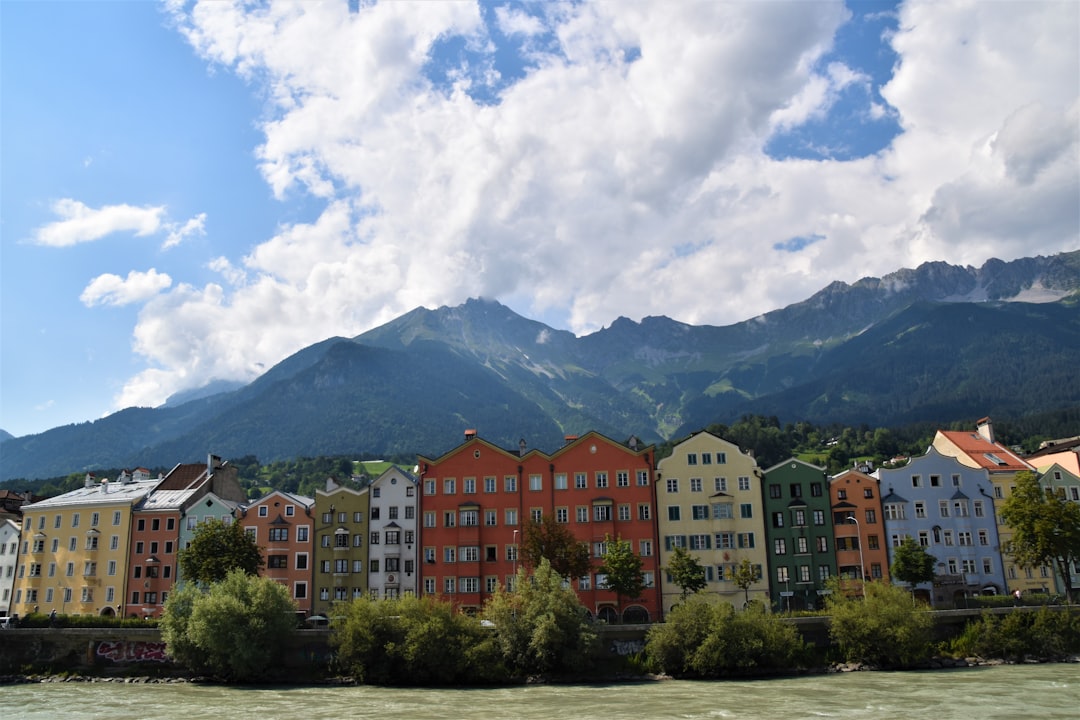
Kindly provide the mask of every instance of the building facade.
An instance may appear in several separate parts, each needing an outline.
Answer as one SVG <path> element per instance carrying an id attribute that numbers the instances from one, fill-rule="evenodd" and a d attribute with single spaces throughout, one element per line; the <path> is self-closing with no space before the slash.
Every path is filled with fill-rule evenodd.
<path id="1" fill-rule="evenodd" d="M 877 479 L 857 469 L 850 469 L 830 478 L 829 490 L 834 530 L 834 546 L 838 573 L 847 592 L 858 594 L 862 592 L 862 583 L 866 581 L 889 581 L 889 566 L 887 546 L 885 542 L 884 529 L 879 483 Z"/>
<path id="2" fill-rule="evenodd" d="M 991 484 L 985 469 L 964 465 L 956 458 L 944 455 L 931 446 L 925 455 L 914 458 L 904 467 L 878 470 L 890 563 L 906 535 L 916 539 L 936 560 L 936 578 L 934 582 L 917 585 L 916 593 L 936 607 L 963 606 L 964 598 L 972 594 L 1001 594 L 1007 590 L 999 547 Z"/>
<path id="3" fill-rule="evenodd" d="M 740 451 L 738 446 L 703 430 L 675 445 L 670 456 L 659 461 L 656 476 L 657 511 L 660 542 L 658 548 L 661 568 L 667 568 L 676 548 L 683 547 L 704 566 L 706 573 L 706 593 L 739 609 L 749 599 L 769 600 L 764 518 L 761 496 L 761 473 L 753 457 Z M 665 572 L 661 586 L 665 614 L 681 600 L 682 591 Z M 745 590 L 734 584 L 735 570 L 744 559 L 750 560 L 759 580 Z"/>
<path id="4" fill-rule="evenodd" d="M 18 566 L 20 533 L 20 525 L 15 519 L 5 518 L 0 521 L 0 615 L 7 616 L 11 610 L 14 595 L 16 571 Z"/>
<path id="5" fill-rule="evenodd" d="M 653 447 L 642 445 L 634 438 L 623 444 L 595 432 L 567 437 L 565 445 L 551 454 L 527 449 L 523 439 L 516 451 L 501 448 L 467 431 L 464 443 L 438 458 L 418 457 L 422 520 L 420 532 L 422 593 L 450 599 L 457 608 L 476 612 L 498 587 L 513 587 L 525 518 L 550 521 L 564 525 L 593 551 L 593 568 L 587 576 L 569 580 L 590 614 L 611 621 L 651 621 L 661 617 L 653 471 Z M 621 600 L 607 586 L 601 568 L 608 538 L 626 540 L 641 559 L 646 585 L 641 597 Z"/>
<path id="6" fill-rule="evenodd" d="M 311 566 L 314 499 L 279 491 L 274 491 L 264 497 L 240 508 L 238 521 L 262 549 L 265 565 L 261 575 L 272 579 L 284 585 L 297 605 L 298 614 L 310 616 L 312 608 L 311 592 L 312 572 Z"/>
<path id="7" fill-rule="evenodd" d="M 417 570 L 417 542 L 419 497 L 417 480 L 413 475 L 397 467 L 391 467 L 374 480 L 368 489 L 370 508 L 370 525 L 368 551 L 368 584 L 370 597 L 392 599 L 405 595 L 416 595 L 419 581 Z"/>
<path id="8" fill-rule="evenodd" d="M 1080 473 L 1076 473 L 1061 465 L 1054 463 L 1042 469 L 1039 473 L 1039 483 L 1048 493 L 1052 493 L 1064 500 L 1075 503 L 1080 503 Z M 1068 569 L 1070 576 L 1070 583 L 1075 593 L 1080 587 L 1080 560 L 1074 560 Z M 1066 593 L 1066 586 L 1058 568 L 1054 568 L 1054 586 L 1057 593 Z"/>
<path id="9" fill-rule="evenodd" d="M 315 500 L 315 536 L 313 572 L 315 592 L 313 599 L 313 611 L 315 615 L 329 617 L 333 603 L 366 597 L 368 588 L 367 557 L 367 542 L 369 506 L 369 491 L 367 487 L 355 488 L 342 485 L 334 478 L 328 478 L 324 489 L 317 490 Z"/>
<path id="10" fill-rule="evenodd" d="M 821 607 L 829 579 L 836 574 L 836 557 L 833 549 L 834 527 L 827 476 L 824 469 L 795 458 L 790 458 L 766 470 L 763 477 L 765 518 L 770 572 L 771 599 L 774 608 L 781 610 L 817 609 Z"/>
<path id="11" fill-rule="evenodd" d="M 129 474 L 125 471 L 114 483 L 104 479 L 100 483 L 91 475 L 87 475 L 83 488 L 25 506 L 14 602 L 11 611 L 24 616 L 34 611 L 47 612 L 54 610 L 62 614 L 88 614 L 115 615 L 123 611 L 127 585 L 133 508 L 156 487 L 161 479 L 148 479 L 144 473 Z"/>

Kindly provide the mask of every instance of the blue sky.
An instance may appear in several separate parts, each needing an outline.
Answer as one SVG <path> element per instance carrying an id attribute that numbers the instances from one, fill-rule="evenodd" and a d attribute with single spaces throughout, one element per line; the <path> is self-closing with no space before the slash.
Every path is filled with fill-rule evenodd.
<path id="1" fill-rule="evenodd" d="M 848 282 L 934 259 L 969 265 L 1080 247 L 1079 6 L 1076 2 L 442 3 L 3 2 L 0 14 L 0 428 L 19 436 L 97 418 L 123 407 L 159 405 L 170 395 L 218 379 L 247 381 L 293 352 L 332 335 L 354 336 L 418 306 L 456 305 L 476 295 L 498 299 L 523 314 L 582 335 L 624 317 L 663 315 L 694 324 L 730 324 L 803 299 L 835 280 Z"/>

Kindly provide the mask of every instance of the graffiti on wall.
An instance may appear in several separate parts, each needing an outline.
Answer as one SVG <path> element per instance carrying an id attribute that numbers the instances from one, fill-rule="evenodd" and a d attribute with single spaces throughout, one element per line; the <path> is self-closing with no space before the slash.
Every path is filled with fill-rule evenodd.
<path id="1" fill-rule="evenodd" d="M 167 662 L 166 645 L 162 642 L 134 641 L 102 641 L 97 644 L 96 651 L 97 657 L 106 659 L 115 662 Z"/>
<path id="2" fill-rule="evenodd" d="M 634 640 L 613 640 L 610 649 L 611 653 L 623 656 L 632 655 L 644 651 L 644 641 L 636 639 Z"/>

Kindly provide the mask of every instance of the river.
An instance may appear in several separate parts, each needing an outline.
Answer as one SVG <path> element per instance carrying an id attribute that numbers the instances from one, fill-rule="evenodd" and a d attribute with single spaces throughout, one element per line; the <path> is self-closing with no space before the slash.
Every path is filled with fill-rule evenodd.
<path id="1" fill-rule="evenodd" d="M 674 681 L 589 685 L 544 685 L 491 689 L 400 689 L 365 687 L 234 687 L 182 684 L 52 683 L 5 686 L 0 694 L 0 715 L 6 719 L 79 720 L 84 718 L 182 720 L 267 720 L 282 718 L 310 720 L 363 718 L 422 720 L 440 718 L 474 718 L 480 720 L 561 718 L 571 720 L 736 718 L 740 720 L 778 720 L 814 718 L 959 720 L 1080 717 L 1080 664 L 1059 664 L 994 666 L 941 671 L 897 672 L 862 672 L 752 681 Z"/>

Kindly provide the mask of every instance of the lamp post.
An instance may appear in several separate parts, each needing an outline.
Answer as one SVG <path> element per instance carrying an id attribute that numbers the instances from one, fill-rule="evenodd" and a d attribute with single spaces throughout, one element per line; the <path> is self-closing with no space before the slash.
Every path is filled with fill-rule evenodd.
<path id="1" fill-rule="evenodd" d="M 861 538 L 861 527 L 854 513 L 850 513 L 848 520 L 856 525 L 857 531 L 857 542 L 859 550 L 860 563 L 859 574 L 861 585 L 861 593 L 864 600 L 866 596 L 865 589 L 865 566 Z"/>

